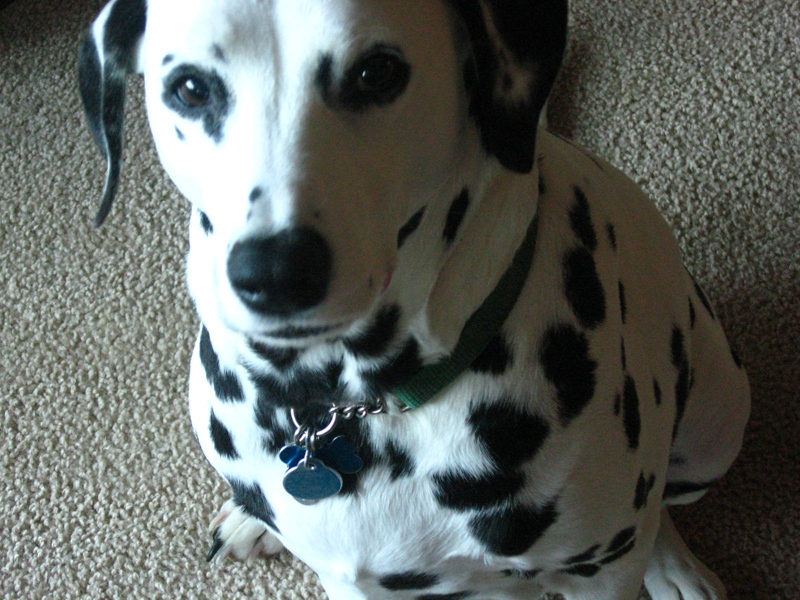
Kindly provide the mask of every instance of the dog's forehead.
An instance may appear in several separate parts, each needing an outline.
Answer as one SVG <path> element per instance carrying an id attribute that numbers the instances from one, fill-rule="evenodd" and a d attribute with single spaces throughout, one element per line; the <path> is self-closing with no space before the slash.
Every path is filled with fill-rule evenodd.
<path id="1" fill-rule="evenodd" d="M 317 54 L 322 50 L 346 56 L 376 43 L 395 43 L 399 45 L 408 37 L 410 26 L 421 17 L 423 22 L 432 18 L 431 14 L 415 14 L 415 8 L 434 6 L 439 3 L 418 0 L 150 0 L 148 4 L 147 46 L 153 60 L 177 53 L 191 56 L 214 54 L 218 58 L 230 57 L 285 58 Z"/>
<path id="2" fill-rule="evenodd" d="M 155 52 L 178 52 L 190 55 L 213 49 L 217 55 L 272 54 L 276 48 L 302 41 L 307 46 L 312 42 L 320 43 L 343 36 L 341 24 L 346 22 L 350 1 L 312 0 L 203 0 L 150 0 L 148 5 L 147 46 Z M 293 31 L 291 36 L 285 35 L 288 30 Z"/>

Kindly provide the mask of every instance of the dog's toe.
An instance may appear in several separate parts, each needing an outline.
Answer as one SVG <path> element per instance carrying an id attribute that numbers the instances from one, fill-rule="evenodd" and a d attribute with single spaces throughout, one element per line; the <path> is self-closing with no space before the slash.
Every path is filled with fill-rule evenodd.
<path id="1" fill-rule="evenodd" d="M 247 514 L 232 501 L 228 501 L 222 507 L 211 523 L 210 528 L 212 532 L 212 544 L 207 557 L 208 562 L 221 563 L 229 556 L 251 565 L 260 554 L 273 554 L 279 552 L 283 547 L 281 543 L 266 527 L 261 521 Z"/>
<path id="2" fill-rule="evenodd" d="M 651 597 L 655 600 L 727 600 L 727 593 L 719 578 L 691 553 L 675 528 L 666 510 L 662 514 L 661 526 L 654 550 L 645 577 L 645 585 Z"/>

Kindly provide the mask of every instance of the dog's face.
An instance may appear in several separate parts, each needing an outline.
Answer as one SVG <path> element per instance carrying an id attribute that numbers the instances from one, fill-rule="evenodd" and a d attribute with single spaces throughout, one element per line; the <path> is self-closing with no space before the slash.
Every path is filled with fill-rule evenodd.
<path id="1" fill-rule="evenodd" d="M 106 217 L 115 191 L 120 167 L 124 75 L 136 69 L 145 74 L 147 111 L 161 161 L 176 184 L 196 208 L 188 276 L 201 316 L 221 320 L 227 327 L 254 337 L 298 340 L 337 335 L 370 312 L 398 269 L 398 234 L 414 215 L 444 215 L 465 164 L 475 173 L 477 161 L 496 161 L 510 170 L 527 173 L 533 164 L 536 122 L 560 63 L 566 23 L 566 4 L 557 0 L 111 0 L 92 27 L 83 48 L 80 69 L 81 91 L 92 131 L 110 166 L 98 223 Z"/>
<path id="2" fill-rule="evenodd" d="M 342 329 L 367 312 L 392 275 L 397 259 L 397 234 L 404 222 L 451 181 L 463 147 L 467 122 L 463 72 L 452 15 L 442 3 L 419 0 L 286 0 L 273 2 L 173 0 L 149 3 L 143 62 L 149 118 L 161 161 L 184 195 L 205 215 L 206 234 L 193 241 L 206 264 L 190 271 L 193 287 L 202 287 L 203 310 L 214 310 L 230 328 L 257 335 L 299 330 Z M 274 272 L 261 280 L 251 272 L 270 261 Z"/>

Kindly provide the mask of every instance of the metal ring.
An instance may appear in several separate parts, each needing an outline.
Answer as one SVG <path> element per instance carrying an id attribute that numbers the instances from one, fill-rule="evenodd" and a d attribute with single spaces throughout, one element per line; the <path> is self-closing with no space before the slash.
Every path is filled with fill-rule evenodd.
<path id="1" fill-rule="evenodd" d="M 334 428 L 337 422 L 338 418 L 338 413 L 333 411 L 329 413 L 331 414 L 331 419 L 329 423 L 326 427 L 314 433 L 316 437 L 322 437 L 330 433 Z"/>
<path id="2" fill-rule="evenodd" d="M 291 419 L 293 423 L 298 430 L 302 428 L 303 427 L 298 421 L 296 413 L 294 408 L 290 408 L 290 413 Z"/>

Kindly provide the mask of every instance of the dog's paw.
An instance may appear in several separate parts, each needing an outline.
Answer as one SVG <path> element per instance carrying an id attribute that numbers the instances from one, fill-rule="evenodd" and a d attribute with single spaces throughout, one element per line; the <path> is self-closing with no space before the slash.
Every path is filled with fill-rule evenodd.
<path id="1" fill-rule="evenodd" d="M 727 600 L 727 594 L 724 586 L 718 577 L 699 560 L 694 555 L 685 544 L 666 511 L 662 512 L 662 521 L 656 544 L 645 575 L 645 586 L 653 600 Z"/>
<path id="2" fill-rule="evenodd" d="M 280 541 L 270 533 L 262 522 L 246 513 L 230 499 L 222 506 L 217 515 L 211 522 L 209 529 L 213 536 L 212 545 L 207 557 L 208 562 L 219 564 L 229 556 L 241 561 L 246 561 L 248 565 L 252 565 L 256 558 L 262 553 L 269 555 L 279 552 L 283 547 Z"/>

